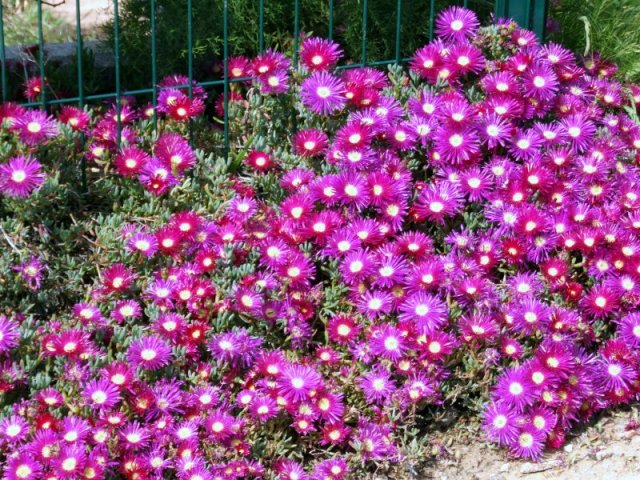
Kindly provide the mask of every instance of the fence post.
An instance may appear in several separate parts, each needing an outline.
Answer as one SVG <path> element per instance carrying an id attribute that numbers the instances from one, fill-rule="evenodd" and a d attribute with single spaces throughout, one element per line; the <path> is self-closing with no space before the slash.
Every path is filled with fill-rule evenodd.
<path id="1" fill-rule="evenodd" d="M 120 149 L 122 128 L 121 121 L 121 83 L 120 60 L 119 33 L 119 19 L 118 0 L 113 0 L 114 16 L 114 54 L 115 72 L 116 104 L 115 102 L 117 135 L 117 147 Z"/>
<path id="2" fill-rule="evenodd" d="M 548 12 L 548 0 L 533 0 L 534 5 L 532 11 L 530 28 L 537 34 L 539 38 L 543 41 L 545 40 L 546 32 L 546 24 Z"/>
<path id="3" fill-rule="evenodd" d="M 0 0 L 0 60 L 1 76 L 2 98 L 2 102 L 6 101 L 8 97 L 7 86 L 7 70 L 5 54 L 4 26 L 4 14 L 2 4 Z"/>
<path id="4" fill-rule="evenodd" d="M 228 0 L 223 0 L 223 59 L 224 63 L 223 68 L 224 82 L 223 89 L 224 121 L 224 152 L 225 160 L 228 160 L 230 151 L 229 130 L 229 73 L 228 69 L 229 51 L 228 31 L 229 27 L 229 11 Z"/>
<path id="5" fill-rule="evenodd" d="M 84 92 L 83 57 L 83 43 L 81 23 L 81 9 L 80 0 L 76 0 L 75 4 L 76 8 L 76 45 L 77 65 L 78 99 L 80 108 L 84 109 Z M 83 154 L 81 160 L 81 181 L 82 193 L 86 195 L 88 193 L 87 168 L 86 155 Z M 84 133 L 81 133 L 80 140 L 82 149 L 84 149 L 85 143 L 85 137 Z"/>
<path id="6" fill-rule="evenodd" d="M 39 66 L 39 70 L 41 86 L 41 108 L 45 110 L 47 105 L 46 92 L 46 79 L 45 75 L 44 52 L 43 23 L 42 0 L 38 0 L 37 5 L 38 36 Z"/>
<path id="7" fill-rule="evenodd" d="M 157 99 L 158 95 L 157 76 L 157 54 L 156 21 L 155 0 L 150 0 L 150 16 L 151 38 L 151 78 L 152 88 L 153 122 L 154 133 L 157 133 L 158 124 L 157 111 L 157 107 L 158 103 Z"/>
<path id="8" fill-rule="evenodd" d="M 548 4 L 548 0 L 496 0 L 495 9 L 495 13 L 497 17 L 503 17 L 512 18 L 523 27 L 534 31 L 541 40 L 544 40 L 545 34 L 546 20 Z"/>

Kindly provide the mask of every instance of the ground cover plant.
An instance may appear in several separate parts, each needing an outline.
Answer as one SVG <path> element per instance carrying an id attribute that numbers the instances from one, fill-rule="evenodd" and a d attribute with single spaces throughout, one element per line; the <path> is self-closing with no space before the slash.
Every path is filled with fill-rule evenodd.
<path id="1" fill-rule="evenodd" d="M 1 236 L 5 249 L 1 272 L 0 362 L 2 470 L 5 478 L 174 478 L 194 480 L 245 478 L 310 479 L 366 478 L 376 473 L 402 479 L 416 476 L 429 451 L 428 427 L 444 412 L 456 409 L 481 414 L 485 437 L 519 458 L 539 459 L 545 447 L 558 449 L 571 429 L 598 411 L 635 400 L 639 392 L 640 206 L 638 87 L 617 83 L 607 63 L 579 66 L 571 52 L 556 44 L 539 45 L 536 36 L 505 19 L 481 28 L 474 12 L 453 6 L 436 19 L 438 38 L 415 52 L 408 69 L 334 68 L 342 53 L 339 45 L 316 36 L 302 41 L 296 69 L 286 54 L 270 50 L 255 58 L 230 58 L 230 76 L 251 79 L 230 90 L 230 153 L 224 157 L 221 131 L 203 113 L 208 102 L 221 118 L 225 103 L 177 74 L 162 80 L 155 130 L 152 108 L 125 98 L 119 112 L 112 104 L 89 112 L 66 106 L 52 115 L 11 104 L 2 105 Z M 89 162 L 88 192 L 83 191 L 80 164 Z M 28 95 L 37 98 L 39 83 L 30 81 Z"/>

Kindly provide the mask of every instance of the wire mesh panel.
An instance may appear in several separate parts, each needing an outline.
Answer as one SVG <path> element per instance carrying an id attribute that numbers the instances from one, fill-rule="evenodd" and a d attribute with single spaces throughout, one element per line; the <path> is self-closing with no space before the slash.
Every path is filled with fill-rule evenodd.
<path id="1" fill-rule="evenodd" d="M 201 51 L 206 42 L 213 43 L 219 48 L 221 75 L 217 78 L 198 75 L 200 86 L 219 90 L 222 97 L 224 144 L 225 155 L 229 150 L 229 120 L 230 84 L 244 81 L 248 78 L 231 78 L 229 70 L 229 56 L 243 48 L 251 48 L 253 52 L 240 52 L 262 54 L 269 45 L 270 30 L 286 31 L 292 43 L 284 46 L 291 52 L 294 68 L 298 63 L 298 47 L 301 35 L 307 33 L 309 12 L 315 16 L 313 28 L 324 22 L 324 32 L 312 32 L 349 45 L 350 57 L 339 69 L 367 66 L 380 66 L 404 63 L 418 41 L 425 43 L 434 37 L 434 17 L 442 9 L 450 5 L 458 5 L 476 10 L 483 17 L 511 17 L 543 38 L 546 19 L 547 0 L 355 0 L 338 2 L 332 0 L 187 0 L 177 3 L 185 12 L 183 31 L 186 35 L 184 54 L 187 83 L 171 87 L 185 89 L 192 99 L 196 65 L 196 53 Z M 22 102 L 27 106 L 38 106 L 44 109 L 63 104 L 77 104 L 83 108 L 87 103 L 107 100 L 115 102 L 118 140 L 121 132 L 121 99 L 126 96 L 145 96 L 154 107 L 152 121 L 157 126 L 156 107 L 158 103 L 160 70 L 159 48 L 170 42 L 158 28 L 168 13 L 161 8 L 167 0 L 137 0 L 143 4 L 148 21 L 139 25 L 147 39 L 148 56 L 135 57 L 136 68 L 145 73 L 132 88 L 123 70 L 131 67 L 131 58 L 122 58 L 123 35 L 130 35 L 130 31 L 122 26 L 121 10 L 126 7 L 121 0 L 110 0 L 112 16 L 108 45 L 113 67 L 109 87 L 88 93 L 85 77 L 89 68 L 85 63 L 85 44 L 82 27 L 82 1 L 75 1 L 75 95 L 54 95 L 47 87 L 47 40 L 44 36 L 43 21 L 43 0 L 37 0 L 38 37 L 31 74 L 40 79 L 41 91 L 38 101 Z M 5 12 L 0 2 L 0 52 L 2 101 L 16 100 L 15 95 L 25 78 L 10 71 L 5 42 Z M 255 46 L 238 45 L 237 32 L 247 30 L 246 24 L 232 24 L 244 7 L 247 12 L 255 12 Z M 274 5 L 292 14 L 292 24 L 282 18 L 271 19 L 268 26 L 268 8 Z M 218 29 L 214 38 L 201 39 L 196 29 L 204 20 L 207 33 L 214 24 Z M 203 8 L 213 13 L 202 20 Z M 348 23 L 344 18 L 346 4 L 349 9 Z M 344 33 L 344 23 L 349 24 L 350 32 Z"/>

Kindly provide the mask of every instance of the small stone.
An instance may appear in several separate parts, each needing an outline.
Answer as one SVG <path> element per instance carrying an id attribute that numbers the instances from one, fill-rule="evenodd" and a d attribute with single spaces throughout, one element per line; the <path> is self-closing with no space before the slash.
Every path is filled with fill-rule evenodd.
<path id="1" fill-rule="evenodd" d="M 527 462 L 522 465 L 520 469 L 520 473 L 526 474 L 531 472 L 534 467 L 534 464 Z"/>
<path id="2" fill-rule="evenodd" d="M 553 460 L 539 463 L 534 463 L 528 462 L 522 465 L 520 469 L 520 474 L 529 474 L 541 472 L 556 468 L 560 466 L 560 462 L 557 460 Z"/>
<path id="3" fill-rule="evenodd" d="M 618 444 L 614 444 L 609 450 L 611 450 L 611 455 L 614 456 L 620 456 L 624 455 L 625 451 L 625 449 L 622 445 Z"/>
<path id="4" fill-rule="evenodd" d="M 611 457 L 613 453 L 609 450 L 605 449 L 601 450 L 600 450 L 595 453 L 595 459 L 598 461 Z"/>
<path id="5" fill-rule="evenodd" d="M 568 444 L 564 446 L 563 450 L 568 453 L 572 452 L 573 450 L 573 446 L 572 444 Z"/>
<path id="6" fill-rule="evenodd" d="M 506 463 L 504 463 L 500 468 L 500 472 L 505 472 L 509 471 L 510 467 L 510 464 Z"/>

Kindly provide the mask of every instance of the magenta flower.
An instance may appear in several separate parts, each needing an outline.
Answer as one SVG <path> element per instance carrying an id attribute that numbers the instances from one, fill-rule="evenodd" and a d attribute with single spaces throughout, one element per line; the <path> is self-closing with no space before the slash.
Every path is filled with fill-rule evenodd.
<path id="1" fill-rule="evenodd" d="M 368 402 L 373 403 L 383 403 L 389 401 L 392 394 L 397 390 L 391 378 L 390 372 L 382 367 L 379 367 L 363 376 L 359 383 L 360 387 Z"/>
<path id="2" fill-rule="evenodd" d="M 29 425 L 21 416 L 11 415 L 13 416 L 6 417 L 0 420 L 0 437 L 4 442 L 9 444 L 18 443 L 25 439 L 27 437 L 29 429 Z"/>
<path id="3" fill-rule="evenodd" d="M 326 70 L 335 65 L 342 55 L 342 51 L 338 44 L 326 39 L 315 37 L 309 37 L 302 42 L 300 49 L 300 58 L 301 62 L 309 71 Z"/>
<path id="4" fill-rule="evenodd" d="M 5 315 L 0 315 L 0 354 L 7 352 L 14 347 L 18 345 L 20 338 L 19 325 L 13 320 L 8 319 Z"/>
<path id="5" fill-rule="evenodd" d="M 134 341 L 128 349 L 127 356 L 129 361 L 134 366 L 149 370 L 156 370 L 166 365 L 170 362 L 172 354 L 171 349 L 163 340 L 155 336 L 147 336 Z"/>
<path id="6" fill-rule="evenodd" d="M 322 378 L 320 374 L 310 367 L 295 365 L 288 365 L 283 368 L 278 379 L 278 390 L 284 397 L 293 402 L 298 402 L 307 398 L 319 388 L 322 386 Z"/>
<path id="7" fill-rule="evenodd" d="M 297 132 L 294 137 L 293 142 L 295 152 L 302 156 L 311 157 L 322 154 L 328 145 L 328 139 L 326 134 L 320 130 L 312 129 L 305 129 Z"/>
<path id="8" fill-rule="evenodd" d="M 386 324 L 375 328 L 371 332 L 369 339 L 369 343 L 372 354 L 394 361 L 400 360 L 408 350 L 407 342 L 401 331 L 392 325 Z"/>
<path id="9" fill-rule="evenodd" d="M 524 427 L 517 433 L 517 438 L 510 443 L 510 450 L 518 457 L 536 460 L 541 457 L 544 446 L 544 434 L 532 427 Z"/>
<path id="10" fill-rule="evenodd" d="M 116 170 L 121 176 L 134 177 L 139 174 L 141 170 L 145 167 L 150 160 L 150 156 L 146 152 L 135 146 L 127 146 L 117 154 L 114 160 L 114 165 Z"/>
<path id="11" fill-rule="evenodd" d="M 451 6 L 439 14 L 436 20 L 436 32 L 440 37 L 457 41 L 461 41 L 472 37 L 476 32 L 480 24 L 475 14 L 471 11 L 467 9 L 455 6 Z"/>
<path id="12" fill-rule="evenodd" d="M 326 72 L 321 71 L 314 73 L 302 82 L 300 97 L 304 106 L 315 113 L 326 116 L 342 109 L 346 103 L 345 90 L 343 82 L 338 78 Z"/>
<path id="13" fill-rule="evenodd" d="M 69 106 L 63 106 L 58 117 L 59 122 L 69 125 L 74 130 L 83 132 L 88 128 L 90 121 L 90 117 L 88 113 L 80 108 Z"/>
<path id="14" fill-rule="evenodd" d="M 171 172 L 182 172 L 193 167 L 196 161 L 195 153 L 192 149 L 187 141 L 181 135 L 174 133 L 167 133 L 160 136 L 156 142 L 154 152 L 157 160 Z"/>
<path id="15" fill-rule="evenodd" d="M 483 414 L 483 428 L 488 438 L 499 445 L 504 446 L 509 446 L 516 442 L 518 434 L 518 416 L 515 411 L 503 404 L 491 403 L 485 410 Z"/>
<path id="16" fill-rule="evenodd" d="M 535 397 L 532 385 L 526 376 L 526 372 L 521 368 L 515 368 L 508 371 L 499 381 L 496 387 L 496 394 L 505 404 L 521 413 L 525 408 L 533 403 Z"/>
<path id="17" fill-rule="evenodd" d="M 21 140 L 26 144 L 30 146 L 34 146 L 45 143 L 49 140 L 57 136 L 59 132 L 58 126 L 55 120 L 45 112 L 40 110 L 26 110 L 21 116 L 17 118 L 13 124 L 12 128 L 18 132 Z"/>
<path id="18" fill-rule="evenodd" d="M 32 456 L 25 453 L 15 457 L 8 459 L 4 472 L 7 479 L 10 480 L 35 480 L 40 478 L 42 468 L 41 464 L 35 461 Z"/>
<path id="19" fill-rule="evenodd" d="M 35 291 L 40 289 L 44 270 L 47 268 L 40 258 L 32 256 L 30 259 L 17 266 L 13 267 L 14 270 L 20 272 L 22 279 L 27 284 L 30 289 Z"/>
<path id="20" fill-rule="evenodd" d="M 34 158 L 30 156 L 17 156 L 9 159 L 7 163 L 0 165 L 0 192 L 6 195 L 14 197 L 27 197 L 44 183 L 45 175 L 42 171 L 42 165 Z"/>
<path id="21" fill-rule="evenodd" d="M 98 409 L 110 409 L 120 400 L 118 388 L 112 383 L 104 378 L 100 380 L 93 380 L 86 385 L 83 391 L 83 397 L 85 397 L 88 404 L 91 408 Z"/>

